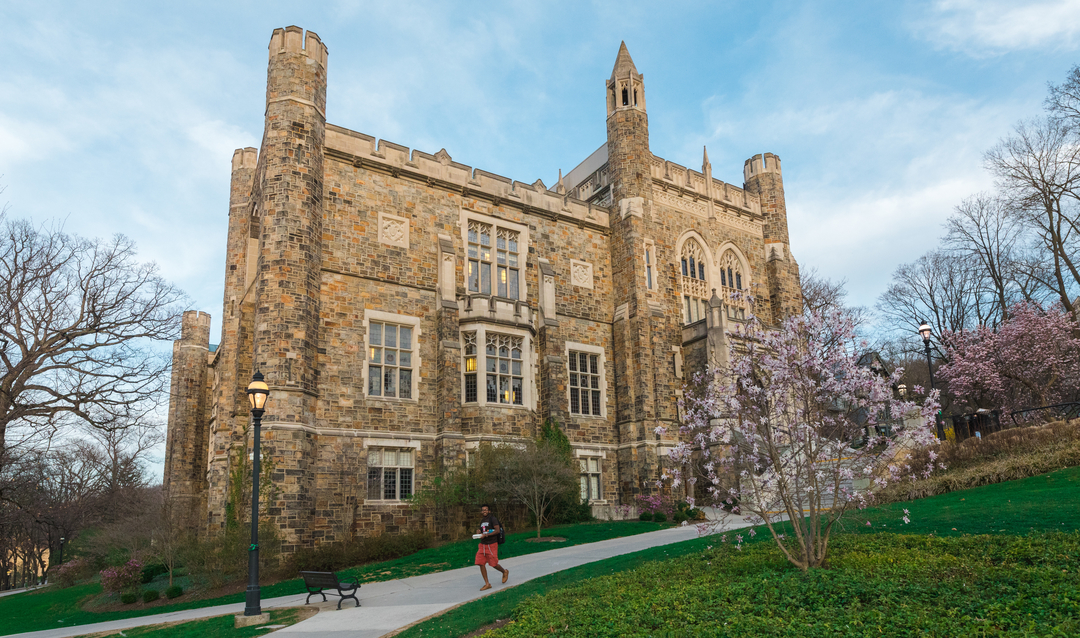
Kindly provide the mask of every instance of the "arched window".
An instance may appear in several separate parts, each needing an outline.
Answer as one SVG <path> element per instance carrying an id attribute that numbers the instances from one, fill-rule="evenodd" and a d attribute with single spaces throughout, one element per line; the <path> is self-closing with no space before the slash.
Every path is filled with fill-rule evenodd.
<path id="1" fill-rule="evenodd" d="M 628 106 L 629 104 L 628 94 L 628 90 L 624 87 L 622 90 L 622 105 L 624 106 Z"/>
<path id="2" fill-rule="evenodd" d="M 707 268 L 704 252 L 696 240 L 688 239 L 683 245 L 681 255 L 681 284 L 683 300 L 684 323 L 692 323 L 705 318 L 705 307 L 708 296 L 708 285 L 706 276 Z"/>
<path id="3" fill-rule="evenodd" d="M 745 302 L 742 298 L 746 291 L 749 282 L 745 278 L 742 267 L 742 263 L 733 250 L 727 249 L 720 259 L 721 296 L 728 308 L 729 317 L 738 318 L 745 318 Z"/>

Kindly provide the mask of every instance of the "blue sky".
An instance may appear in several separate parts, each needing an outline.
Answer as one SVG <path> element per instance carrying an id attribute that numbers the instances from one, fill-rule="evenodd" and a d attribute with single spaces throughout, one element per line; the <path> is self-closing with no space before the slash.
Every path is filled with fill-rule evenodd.
<path id="1" fill-rule="evenodd" d="M 455 160 L 525 182 L 541 178 L 548 184 L 594 151 L 605 139 L 603 82 L 609 75 L 621 39 L 646 77 L 652 151 L 661 157 L 697 168 L 707 144 L 715 178 L 741 185 L 743 160 L 759 152 L 774 152 L 783 158 L 792 250 L 802 266 L 848 281 L 853 302 L 872 306 L 897 264 L 913 260 L 935 244 L 945 217 L 963 197 L 991 187 L 980 156 L 1018 120 L 1038 114 L 1048 82 L 1059 82 L 1080 58 L 1080 1 L 937 0 L 924 2 L 500 3 L 466 2 L 175 3 L 117 2 L 54 3 L 0 0 L 0 19 L 6 38 L 0 83 L 0 200 L 16 218 L 65 219 L 68 230 L 95 237 L 124 232 L 215 321 L 213 342 L 220 325 L 230 158 L 235 147 L 260 146 L 268 43 L 272 29 L 294 24 L 315 31 L 329 47 L 328 121 L 431 153 L 445 147 Z"/>

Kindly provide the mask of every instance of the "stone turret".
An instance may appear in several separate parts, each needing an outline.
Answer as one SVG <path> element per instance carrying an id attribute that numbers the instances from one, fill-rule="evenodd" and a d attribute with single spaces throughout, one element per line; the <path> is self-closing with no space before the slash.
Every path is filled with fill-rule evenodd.
<path id="1" fill-rule="evenodd" d="M 771 152 L 749 158 L 744 164 L 744 187 L 746 191 L 757 194 L 764 219 L 763 233 L 765 245 L 766 270 L 770 303 L 773 321 L 777 323 L 789 316 L 803 312 L 798 265 L 790 251 L 787 217 L 780 158 Z"/>
<path id="2" fill-rule="evenodd" d="M 198 527 L 205 514 L 207 448 L 209 415 L 208 396 L 208 359 L 211 316 L 205 312 L 185 311 L 182 317 L 181 339 L 174 341 L 167 438 L 163 486 L 165 500 L 173 505 L 188 527 Z"/>
<path id="3" fill-rule="evenodd" d="M 618 454 L 620 487 L 624 500 L 638 493 L 651 493 L 660 474 L 657 437 L 653 432 L 658 424 L 674 420 L 677 414 L 674 396 L 675 381 L 671 352 L 682 345 L 677 300 L 660 292 L 669 286 L 665 279 L 674 273 L 657 272 L 659 284 L 651 290 L 646 281 L 645 245 L 655 246 L 655 261 L 660 265 L 673 251 L 668 235 L 653 217 L 653 185 L 644 82 L 644 76 L 637 71 L 626 45 L 621 43 L 611 76 L 606 83 L 608 163 L 612 192 L 611 255 L 615 312 L 613 333 L 619 438 L 623 446 Z"/>
<path id="4" fill-rule="evenodd" d="M 259 228 L 259 254 L 257 262 L 253 368 L 263 373 L 272 390 L 264 424 L 268 449 L 278 461 L 273 483 L 281 492 L 281 501 L 270 506 L 284 528 L 286 550 L 308 539 L 314 475 L 310 460 L 318 388 L 317 353 L 322 255 L 322 241 L 327 49 L 314 32 L 294 26 L 275 30 L 270 41 L 265 124 L 255 202 Z"/>

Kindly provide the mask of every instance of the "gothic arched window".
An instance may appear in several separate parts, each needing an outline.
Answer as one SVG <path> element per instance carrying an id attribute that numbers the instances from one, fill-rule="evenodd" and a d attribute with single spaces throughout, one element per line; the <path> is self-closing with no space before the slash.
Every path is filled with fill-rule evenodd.
<path id="1" fill-rule="evenodd" d="M 721 296 L 728 308 L 728 315 L 734 318 L 745 318 L 745 312 L 743 294 L 749 282 L 744 275 L 741 261 L 732 249 L 727 249 L 720 259 Z"/>
<path id="2" fill-rule="evenodd" d="M 692 323 L 704 319 L 706 302 L 708 298 L 708 285 L 706 276 L 707 268 L 704 252 L 696 240 L 688 239 L 683 245 L 681 253 L 681 285 L 683 300 L 684 323 Z"/>

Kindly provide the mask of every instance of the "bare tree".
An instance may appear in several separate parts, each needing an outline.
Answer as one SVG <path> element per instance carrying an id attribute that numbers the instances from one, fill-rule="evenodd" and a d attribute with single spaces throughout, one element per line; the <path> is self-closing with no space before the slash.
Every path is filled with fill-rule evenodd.
<path id="1" fill-rule="evenodd" d="M 1068 73 L 1064 82 L 1060 85 L 1048 84 L 1048 96 L 1045 102 L 1046 110 L 1055 118 L 1069 123 L 1073 126 L 1080 125 L 1080 66 L 1074 66 Z"/>
<path id="2" fill-rule="evenodd" d="M 537 538 L 541 537 L 541 531 L 552 504 L 558 499 L 574 493 L 578 488 L 578 475 L 565 455 L 548 442 L 528 442 L 519 447 L 491 448 L 496 457 L 493 471 L 485 487 L 488 492 L 502 493 L 523 503 L 535 517 L 537 525 Z"/>
<path id="3" fill-rule="evenodd" d="M 944 243 L 951 253 L 966 258 L 967 262 L 976 265 L 981 279 L 976 295 L 976 311 L 980 324 L 994 326 L 1008 319 L 1008 309 L 1022 292 L 1018 284 L 1018 264 L 1021 259 L 1021 248 L 1024 237 L 1024 227 L 1001 198 L 987 193 L 980 193 L 963 201 L 946 223 L 947 233 Z"/>
<path id="4" fill-rule="evenodd" d="M 1078 318 L 1071 299 L 1080 288 L 1080 264 L 1076 260 L 1080 227 L 1080 147 L 1074 131 L 1068 122 L 1057 118 L 1044 118 L 1018 124 L 1011 135 L 1000 142 L 986 154 L 985 161 L 1015 214 L 1037 234 L 1050 259 L 1050 278 L 1047 282 L 1065 308 Z"/>
<path id="5" fill-rule="evenodd" d="M 901 265 L 894 273 L 892 282 L 878 300 L 877 309 L 885 324 L 899 344 L 910 344 L 911 351 L 921 351 L 922 341 L 911 337 L 916 336 L 921 319 L 928 321 L 934 330 L 933 345 L 940 359 L 944 360 L 944 352 L 936 338 L 948 330 L 954 332 L 978 325 L 978 287 L 980 275 L 976 266 L 971 260 L 936 248 L 910 264 Z"/>
<path id="6" fill-rule="evenodd" d="M 143 421 L 157 406 L 168 383 L 169 353 L 153 348 L 153 341 L 174 339 L 179 331 L 183 293 L 160 277 L 155 265 L 137 262 L 134 243 L 119 235 L 107 241 L 81 239 L 57 228 L 36 227 L 27 221 L 0 218 L 0 462 L 9 458 L 10 449 L 44 445 L 60 427 L 80 422 L 102 430 L 122 428 Z"/>

